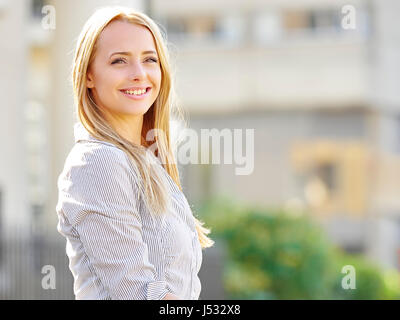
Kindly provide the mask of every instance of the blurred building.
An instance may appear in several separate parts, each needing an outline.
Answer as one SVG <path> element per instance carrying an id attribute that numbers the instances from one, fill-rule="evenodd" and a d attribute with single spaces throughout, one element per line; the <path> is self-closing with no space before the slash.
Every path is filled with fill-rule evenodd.
<path id="1" fill-rule="evenodd" d="M 28 67 L 27 55 L 28 55 L 25 27 L 23 23 L 28 15 L 28 9 L 23 1 L 15 2 L 11 8 L 10 1 L 0 1 L 0 31 L 2 39 L 0 54 L 1 60 L 0 95 L 2 99 L 1 108 L 2 113 L 0 131 L 3 150 L 0 159 L 0 292 L 7 285 L 3 278 L 5 274 L 5 266 L 9 257 L 4 241 L 7 236 L 11 236 L 10 227 L 22 225 L 21 232 L 23 237 L 30 225 L 31 219 L 29 207 L 26 166 L 25 123 L 20 120 L 25 118 L 24 112 L 28 94 L 25 71 Z"/>
<path id="2" fill-rule="evenodd" d="M 396 194 L 400 186 L 399 100 L 397 66 L 399 62 L 398 20 L 393 15 L 399 5 L 396 1 L 333 1 L 325 0 L 273 1 L 168 1 L 154 0 L 153 5 L 153 16 L 165 26 L 177 61 L 177 87 L 183 106 L 190 111 L 190 125 L 200 133 L 202 128 L 255 128 L 255 161 L 253 174 L 246 176 L 235 175 L 234 164 L 185 165 L 183 177 L 192 201 L 199 203 L 214 195 L 226 195 L 249 204 L 253 203 L 294 208 L 304 208 L 318 218 L 334 241 L 349 252 L 364 252 L 386 267 L 398 267 L 398 255 L 400 235 L 399 213 L 400 197 Z M 354 18 L 354 29 L 349 21 Z"/>

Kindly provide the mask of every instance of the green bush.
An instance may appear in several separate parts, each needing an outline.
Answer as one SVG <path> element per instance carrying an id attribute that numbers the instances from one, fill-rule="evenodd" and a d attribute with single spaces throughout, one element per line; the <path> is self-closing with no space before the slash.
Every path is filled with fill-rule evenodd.
<path id="1" fill-rule="evenodd" d="M 231 299 L 396 299 L 400 298 L 399 275 L 396 271 L 384 272 L 361 256 L 355 256 L 346 254 L 331 244 L 325 236 L 323 230 L 318 226 L 304 213 L 300 214 L 281 210 L 268 210 L 256 207 L 250 208 L 232 203 L 230 199 L 215 199 L 204 204 L 199 212 L 201 217 L 212 230 L 212 239 L 224 242 L 227 249 L 227 258 L 223 272 L 223 281 L 226 292 Z M 345 265 L 353 265 L 356 271 L 356 290 L 350 289 L 346 290 L 342 288 L 342 279 L 347 275 L 340 272 Z"/>

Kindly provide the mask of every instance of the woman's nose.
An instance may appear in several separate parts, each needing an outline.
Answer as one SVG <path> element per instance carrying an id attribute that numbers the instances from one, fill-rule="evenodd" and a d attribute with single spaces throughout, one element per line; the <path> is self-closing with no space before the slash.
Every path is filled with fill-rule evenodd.
<path id="1" fill-rule="evenodd" d="M 136 62 L 134 63 L 133 63 L 130 69 L 130 73 L 129 75 L 130 79 L 143 78 L 146 74 L 144 67 L 142 66 L 140 62 Z"/>

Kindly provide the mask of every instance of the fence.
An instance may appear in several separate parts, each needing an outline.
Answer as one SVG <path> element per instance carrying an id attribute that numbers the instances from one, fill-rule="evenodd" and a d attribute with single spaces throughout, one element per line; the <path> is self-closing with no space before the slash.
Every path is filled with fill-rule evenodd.
<path id="1" fill-rule="evenodd" d="M 7 300 L 12 299 L 21 300 L 31 299 L 34 300 L 39 300 L 43 299 L 48 300 L 65 300 L 74 299 L 73 288 L 73 278 L 68 266 L 69 261 L 65 249 L 65 239 L 59 235 L 55 234 L 43 236 L 31 234 L 27 237 L 18 236 L 20 232 L 15 232 L 13 237 L 2 237 L 0 245 L 0 300 Z M 200 295 L 200 299 L 224 299 L 224 294 L 222 282 L 222 265 L 223 263 L 221 247 L 217 243 L 214 247 L 203 250 L 203 262 L 199 275 L 202 285 L 202 290 Z M 44 266 L 49 266 L 53 270 L 55 275 L 54 288 L 46 288 L 50 283 L 47 279 L 51 271 Z"/>
<path id="2" fill-rule="evenodd" d="M 65 241 L 56 235 L 47 237 L 30 235 L 27 237 L 9 237 L 1 239 L 2 253 L 2 257 L 0 263 L 0 299 L 70 299 L 74 299 L 73 290 L 73 278 L 68 266 L 68 259 L 65 252 Z M 54 288 L 42 284 L 49 272 L 44 266 L 50 266 L 54 272 Z"/>

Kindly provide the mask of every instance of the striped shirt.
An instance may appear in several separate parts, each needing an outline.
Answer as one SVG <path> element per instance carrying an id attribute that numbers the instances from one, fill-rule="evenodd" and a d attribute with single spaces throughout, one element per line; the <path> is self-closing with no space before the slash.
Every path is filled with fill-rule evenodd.
<path id="1" fill-rule="evenodd" d="M 202 261 L 202 253 L 193 215 L 189 205 L 184 195 L 164 168 L 172 203 L 168 213 L 157 215 L 151 214 L 138 195 L 137 188 L 138 178 L 126 153 L 113 144 L 96 139 L 78 122 L 74 127 L 75 143 L 66 160 L 63 170 L 58 179 L 58 187 L 59 195 L 56 209 L 58 218 L 57 230 L 66 238 L 66 253 L 69 259 L 69 266 L 74 279 L 74 293 L 76 299 L 126 299 L 151 300 L 162 299 L 169 291 L 184 300 L 195 300 L 199 298 L 201 285 L 198 275 Z"/>

